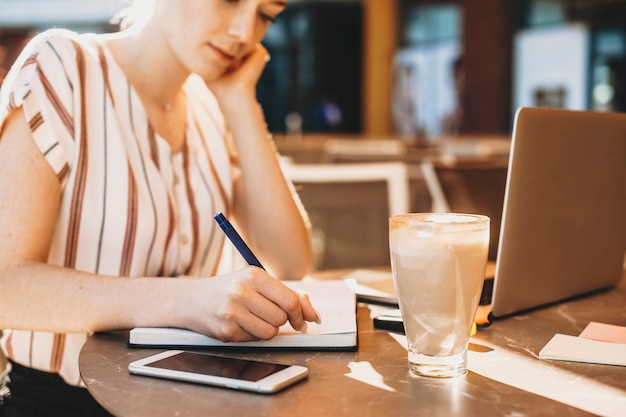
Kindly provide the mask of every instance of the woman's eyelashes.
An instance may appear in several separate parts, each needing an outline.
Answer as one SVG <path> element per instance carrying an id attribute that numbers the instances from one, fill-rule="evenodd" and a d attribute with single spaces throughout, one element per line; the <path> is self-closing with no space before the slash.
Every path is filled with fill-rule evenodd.
<path id="1" fill-rule="evenodd" d="M 262 21 L 269 23 L 274 23 L 276 20 L 276 16 L 275 16 L 261 12 L 260 11 L 259 15 Z"/>

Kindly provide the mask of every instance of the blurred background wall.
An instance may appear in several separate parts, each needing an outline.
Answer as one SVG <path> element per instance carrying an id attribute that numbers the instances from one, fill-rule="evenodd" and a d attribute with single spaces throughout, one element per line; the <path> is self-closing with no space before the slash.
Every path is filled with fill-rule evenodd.
<path id="1" fill-rule="evenodd" d="M 259 84 L 258 92 L 271 132 L 282 133 L 288 131 L 330 133 L 353 133 L 377 136 L 396 134 L 433 140 L 444 134 L 509 133 L 516 108 L 525 105 L 620 111 L 626 111 L 626 0 L 289 0 L 288 8 L 271 27 L 264 42 L 272 56 Z M 67 27 L 80 32 L 117 30 L 108 20 L 124 4 L 124 0 L 0 0 L 0 80 L 29 36 L 49 27 Z"/>

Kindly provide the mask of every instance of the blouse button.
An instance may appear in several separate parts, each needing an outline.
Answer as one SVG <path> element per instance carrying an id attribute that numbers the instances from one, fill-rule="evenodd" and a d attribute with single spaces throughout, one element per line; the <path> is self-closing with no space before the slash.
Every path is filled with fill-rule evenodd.
<path id="1" fill-rule="evenodd" d="M 186 235 L 182 235 L 181 239 L 181 243 L 184 245 L 188 244 L 189 239 L 188 238 Z"/>

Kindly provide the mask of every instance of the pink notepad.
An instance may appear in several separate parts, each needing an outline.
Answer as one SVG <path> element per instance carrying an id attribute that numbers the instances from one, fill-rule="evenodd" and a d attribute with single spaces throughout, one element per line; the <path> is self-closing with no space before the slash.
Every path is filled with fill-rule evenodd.
<path id="1" fill-rule="evenodd" d="M 595 322 L 590 322 L 579 336 L 582 338 L 607 342 L 626 344 L 626 327 Z"/>

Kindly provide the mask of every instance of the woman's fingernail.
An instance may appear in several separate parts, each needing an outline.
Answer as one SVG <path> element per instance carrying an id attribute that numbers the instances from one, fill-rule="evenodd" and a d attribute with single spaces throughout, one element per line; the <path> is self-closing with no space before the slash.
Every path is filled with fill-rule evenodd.
<path id="1" fill-rule="evenodd" d="M 271 58 L 272 57 L 268 54 L 266 54 L 265 58 L 265 62 L 269 62 Z"/>
<path id="2" fill-rule="evenodd" d="M 320 313 L 314 308 L 315 314 L 316 312 L 317 319 L 315 321 L 316 324 L 320 325 L 322 322 Z"/>

